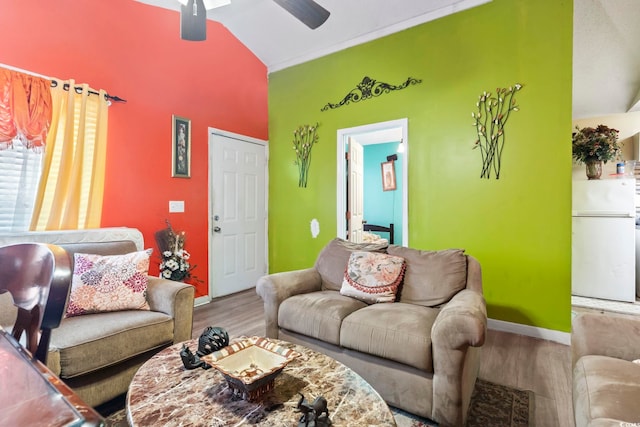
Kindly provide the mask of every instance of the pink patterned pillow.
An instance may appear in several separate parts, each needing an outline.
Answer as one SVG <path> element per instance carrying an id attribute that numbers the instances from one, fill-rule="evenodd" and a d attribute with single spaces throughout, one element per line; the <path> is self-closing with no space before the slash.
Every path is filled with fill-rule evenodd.
<path id="1" fill-rule="evenodd" d="M 149 249 L 143 251 L 133 252 L 128 254 L 105 256 L 92 254 L 74 253 L 74 267 L 69 304 L 67 308 L 66 317 L 70 317 L 85 314 L 125 310 L 149 310 L 150 308 L 146 300 L 146 293 L 148 281 L 149 258 L 153 250 Z"/>
<path id="2" fill-rule="evenodd" d="M 368 303 L 375 303 L 394 302 L 398 288 L 403 278 L 405 267 L 404 258 L 381 253 L 373 252 L 356 251 L 351 253 L 344 276 L 343 284 L 339 292 L 343 295 L 353 297 Z"/>

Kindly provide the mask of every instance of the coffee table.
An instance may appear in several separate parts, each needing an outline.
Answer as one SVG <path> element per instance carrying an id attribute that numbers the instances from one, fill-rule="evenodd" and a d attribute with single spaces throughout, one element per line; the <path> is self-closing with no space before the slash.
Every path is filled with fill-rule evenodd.
<path id="1" fill-rule="evenodd" d="M 145 363 L 134 376 L 128 391 L 126 406 L 128 421 L 132 427 L 155 426 L 233 426 L 258 424 L 262 426 L 297 426 L 301 415 L 296 409 L 301 392 L 309 402 L 320 395 L 327 399 L 332 426 L 396 426 L 393 416 L 387 405 L 377 392 L 358 374 L 334 359 L 305 347 L 274 339 L 278 344 L 298 351 L 302 355 L 290 362 L 276 379 L 274 388 L 255 403 L 236 398 L 222 375 L 215 368 L 187 370 L 183 367 L 179 353 L 182 347 L 182 343 L 164 349 Z M 197 349 L 197 339 L 185 342 L 194 353 Z"/>

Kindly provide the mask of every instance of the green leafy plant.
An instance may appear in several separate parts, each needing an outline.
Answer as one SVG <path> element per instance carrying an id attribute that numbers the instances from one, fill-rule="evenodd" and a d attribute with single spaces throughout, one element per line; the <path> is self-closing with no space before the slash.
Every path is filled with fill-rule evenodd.
<path id="1" fill-rule="evenodd" d="M 300 126 L 294 131 L 293 148 L 296 154 L 296 158 L 295 163 L 298 167 L 299 176 L 298 187 L 307 187 L 307 181 L 311 158 L 312 146 L 318 142 L 317 128 L 318 126 L 317 122 L 315 126 L 307 125 Z"/>
<path id="2" fill-rule="evenodd" d="M 520 84 L 516 84 L 508 88 L 497 88 L 495 95 L 485 92 L 479 96 L 479 100 L 476 104 L 478 111 L 477 113 L 473 112 L 472 116 L 475 120 L 474 125 L 478 137 L 473 148 L 480 150 L 482 161 L 482 169 L 480 177 L 488 179 L 491 177 L 491 171 L 494 171 L 496 179 L 500 178 L 501 158 L 505 142 L 505 126 L 510 116 L 511 112 L 520 110 L 514 97 L 515 93 L 521 90 L 523 86 Z"/>
<path id="3" fill-rule="evenodd" d="M 572 155 L 575 160 L 582 163 L 586 163 L 590 161 L 601 161 L 606 162 L 620 157 L 622 144 L 618 143 L 618 139 L 619 131 L 602 124 L 595 128 L 591 127 L 585 127 L 581 129 L 576 126 L 576 132 L 573 133 L 572 142 Z"/>

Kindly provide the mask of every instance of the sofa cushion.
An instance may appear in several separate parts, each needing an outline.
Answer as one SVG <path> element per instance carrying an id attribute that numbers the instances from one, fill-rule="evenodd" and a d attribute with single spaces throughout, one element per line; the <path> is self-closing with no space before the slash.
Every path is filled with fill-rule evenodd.
<path id="1" fill-rule="evenodd" d="M 347 265 L 351 252 L 358 251 L 364 251 L 383 252 L 388 245 L 385 243 L 362 243 L 358 244 L 349 242 L 343 239 L 335 238 L 327 244 L 319 254 L 314 266 L 320 275 L 322 283 L 322 290 L 334 290 L 339 291 L 341 287 Z"/>
<path id="2" fill-rule="evenodd" d="M 146 294 L 148 279 L 149 259 L 152 249 L 121 255 L 113 255 L 107 256 L 92 254 L 75 253 L 73 273 L 69 301 L 66 314 L 68 317 L 91 313 L 126 310 L 132 309 L 139 310 L 148 310 L 149 306 L 146 300 Z"/>
<path id="3" fill-rule="evenodd" d="M 352 313 L 343 320 L 340 332 L 340 346 L 399 362 L 429 372 L 433 372 L 431 341 L 431 330 L 439 309 L 404 303 L 370 305 Z"/>
<path id="4" fill-rule="evenodd" d="M 133 241 L 129 240 L 90 241 L 90 240 L 76 243 L 60 243 L 58 244 L 66 250 L 70 257 L 72 257 L 77 253 L 88 253 L 102 255 L 114 255 L 125 254 L 137 251 L 138 250 L 136 245 Z"/>
<path id="5" fill-rule="evenodd" d="M 598 355 L 588 355 L 579 359 L 574 367 L 573 398 L 577 425 L 597 425 L 599 421 L 618 420 L 618 425 L 622 422 L 634 423 L 640 421 L 640 366 L 629 361 Z"/>
<path id="6" fill-rule="evenodd" d="M 338 291 L 321 291 L 297 295 L 288 298 L 281 303 L 278 314 L 278 325 L 282 328 L 337 345 L 340 343 L 340 330 L 343 319 L 353 312 L 368 305 L 364 302 L 348 297 L 340 295 Z"/>
<path id="7" fill-rule="evenodd" d="M 400 302 L 432 307 L 449 301 L 455 294 L 466 287 L 466 258 L 462 249 L 451 249 L 435 251 L 424 251 L 395 245 L 391 245 L 386 251 L 390 254 L 404 258 L 406 263 L 406 269 L 398 300 Z"/>
<path id="8" fill-rule="evenodd" d="M 63 319 L 60 326 L 52 331 L 50 350 L 54 349 L 60 353 L 60 367 L 54 371 L 60 371 L 60 378 L 70 378 L 100 369 L 126 360 L 154 348 L 158 348 L 173 342 L 174 321 L 170 316 L 159 312 L 139 310 L 91 314 Z"/>
<path id="9" fill-rule="evenodd" d="M 368 303 L 390 303 L 395 301 L 398 288 L 402 280 L 405 267 L 404 259 L 391 255 L 372 252 L 356 251 L 351 253 L 340 292 L 343 295 L 353 297 Z"/>

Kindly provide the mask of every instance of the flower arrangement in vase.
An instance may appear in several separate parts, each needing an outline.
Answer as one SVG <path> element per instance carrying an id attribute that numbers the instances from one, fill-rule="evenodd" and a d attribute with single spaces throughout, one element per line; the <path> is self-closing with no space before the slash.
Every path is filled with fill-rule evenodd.
<path id="1" fill-rule="evenodd" d="M 600 179 L 602 172 L 602 163 L 612 160 L 620 158 L 622 145 L 618 141 L 618 137 L 619 131 L 601 124 L 595 128 L 591 127 L 577 128 L 572 137 L 572 155 L 575 160 L 586 165 L 586 173 L 588 179 Z"/>
<path id="2" fill-rule="evenodd" d="M 160 268 L 160 277 L 171 280 L 178 281 L 194 280 L 200 282 L 202 281 L 191 273 L 196 267 L 189 264 L 190 254 L 184 249 L 186 233 L 184 231 L 178 232 L 174 231 L 169 221 L 166 221 L 168 227 L 155 233 L 156 241 L 160 249 L 161 257 Z"/>

